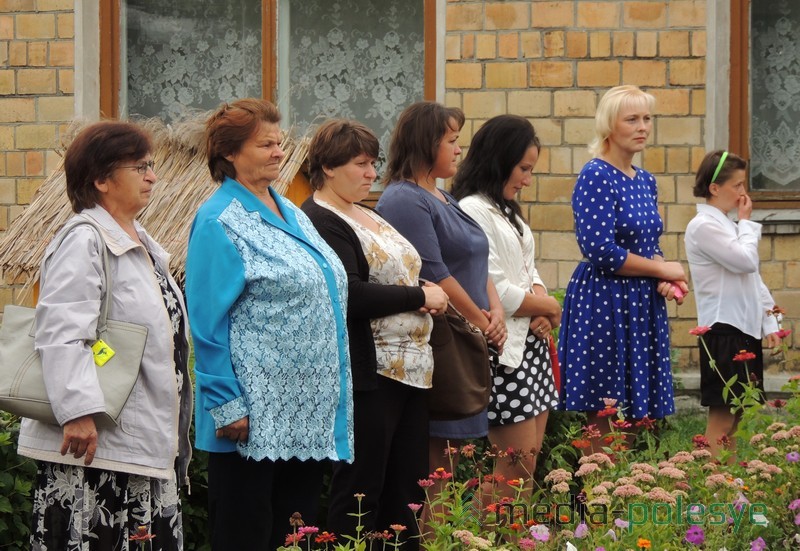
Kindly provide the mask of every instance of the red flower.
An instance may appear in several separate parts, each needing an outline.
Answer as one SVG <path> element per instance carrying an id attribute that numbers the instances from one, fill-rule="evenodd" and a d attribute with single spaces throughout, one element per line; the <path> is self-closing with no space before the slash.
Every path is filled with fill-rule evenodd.
<path id="1" fill-rule="evenodd" d="M 507 483 L 508 485 L 514 487 L 520 487 L 521 485 L 521 479 L 511 479 L 507 481 Z"/>
<path id="2" fill-rule="evenodd" d="M 742 362 L 755 359 L 757 357 L 754 353 L 744 350 L 740 350 L 738 354 L 733 357 L 733 361 L 740 361 Z"/>
<path id="3" fill-rule="evenodd" d="M 496 513 L 497 511 L 498 504 L 496 503 L 492 503 L 485 507 L 485 510 L 489 512 Z"/>
<path id="4" fill-rule="evenodd" d="M 391 524 L 390 527 L 393 530 L 398 533 L 407 529 L 408 528 L 404 525 L 398 524 Z"/>
<path id="5" fill-rule="evenodd" d="M 707 326 L 698 326 L 688 331 L 690 332 L 689 333 L 696 336 L 700 336 L 705 334 L 706 333 L 711 330 L 711 327 Z"/>
<path id="6" fill-rule="evenodd" d="M 151 540 L 157 536 L 149 533 L 146 526 L 138 526 L 135 534 L 129 538 L 132 541 L 147 541 Z"/>
<path id="7" fill-rule="evenodd" d="M 480 481 L 477 477 L 472 477 L 464 484 L 467 489 L 471 488 L 476 487 L 478 486 Z"/>
<path id="8" fill-rule="evenodd" d="M 290 546 L 294 545 L 298 543 L 304 539 L 304 535 L 299 533 L 286 534 L 284 546 Z"/>
<path id="9" fill-rule="evenodd" d="M 639 420 L 634 423 L 637 428 L 642 428 L 645 430 L 651 430 L 656 426 L 656 421 L 646 416 Z"/>
<path id="10" fill-rule="evenodd" d="M 576 439 L 571 442 L 572 446 L 576 448 L 581 449 L 587 448 L 591 446 L 591 442 L 589 440 L 581 439 Z"/>
<path id="11" fill-rule="evenodd" d="M 336 541 L 336 536 L 332 533 L 326 532 L 328 531 L 324 531 L 317 536 L 316 535 L 315 542 L 318 543 L 332 543 Z"/>
<path id="12" fill-rule="evenodd" d="M 767 402 L 770 406 L 776 409 L 780 409 L 784 407 L 787 403 L 787 401 L 780 399 L 775 399 Z"/>
<path id="13" fill-rule="evenodd" d="M 517 531 L 523 529 L 522 524 L 516 522 L 511 524 L 510 523 L 509 527 L 512 531 L 513 530 Z"/>
<path id="14" fill-rule="evenodd" d="M 626 429 L 632 427 L 631 423 L 623 419 L 618 419 L 611 422 L 611 423 L 615 428 L 620 429 Z"/>
<path id="15" fill-rule="evenodd" d="M 422 480 L 418 480 L 418 485 L 423 488 L 427 488 L 433 486 L 435 483 L 435 481 L 430 479 L 420 479 Z"/>
<path id="16" fill-rule="evenodd" d="M 782 339 L 788 336 L 793 331 L 785 329 L 780 329 L 780 330 L 776 332 L 777 336 Z"/>
<path id="17" fill-rule="evenodd" d="M 724 448 L 729 448 L 731 444 L 731 440 L 729 436 L 727 435 L 722 435 L 721 437 L 717 439 L 717 443 L 723 447 Z"/>
<path id="18" fill-rule="evenodd" d="M 697 434 L 692 439 L 693 446 L 697 449 L 701 449 L 708 448 L 710 444 L 707 438 L 703 435 Z"/>
<path id="19" fill-rule="evenodd" d="M 598 417 L 606 417 L 611 416 L 616 414 L 618 410 L 614 407 L 607 406 L 602 410 L 601 410 L 597 413 Z"/>

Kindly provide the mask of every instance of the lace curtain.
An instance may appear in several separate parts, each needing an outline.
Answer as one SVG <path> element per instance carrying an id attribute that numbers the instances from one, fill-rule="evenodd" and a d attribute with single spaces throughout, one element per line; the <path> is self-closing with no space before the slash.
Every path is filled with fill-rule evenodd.
<path id="1" fill-rule="evenodd" d="M 424 66 L 423 22 L 423 5 L 421 1 L 389 2 L 378 0 L 281 0 L 278 25 L 282 38 L 279 48 L 281 59 L 278 69 L 281 109 L 287 120 L 303 131 L 310 125 L 331 117 L 344 117 L 358 120 L 370 127 L 380 139 L 383 153 L 388 145 L 391 132 L 401 111 L 410 104 L 423 98 Z"/>
<path id="2" fill-rule="evenodd" d="M 795 33 L 800 26 L 800 3 L 795 0 L 779 0 L 772 2 L 751 2 L 751 103 L 752 107 L 751 124 L 751 167 L 752 189 L 764 191 L 800 190 L 800 44 Z"/>
<path id="3" fill-rule="evenodd" d="M 188 108 L 206 110 L 215 108 L 222 102 L 240 98 L 262 96 L 261 0 L 122 0 L 120 28 L 122 32 L 121 105 L 123 114 L 151 117 L 156 116 L 168 122 L 177 118 Z"/>

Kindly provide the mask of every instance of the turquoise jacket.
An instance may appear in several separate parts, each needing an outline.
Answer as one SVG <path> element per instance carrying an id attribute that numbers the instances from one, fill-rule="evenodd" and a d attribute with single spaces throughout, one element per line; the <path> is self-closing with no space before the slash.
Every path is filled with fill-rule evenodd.
<path id="1" fill-rule="evenodd" d="M 220 187 L 199 209 L 191 228 L 186 267 L 186 297 L 195 353 L 196 397 L 196 447 L 213 452 L 236 452 L 254 459 L 317 459 L 352 460 L 353 440 L 351 378 L 345 316 L 347 300 L 347 275 L 337 255 L 320 237 L 304 213 L 270 189 L 283 220 L 238 182 L 227 177 Z M 249 440 L 239 444 L 215 436 L 216 430 L 249 415 Z"/>

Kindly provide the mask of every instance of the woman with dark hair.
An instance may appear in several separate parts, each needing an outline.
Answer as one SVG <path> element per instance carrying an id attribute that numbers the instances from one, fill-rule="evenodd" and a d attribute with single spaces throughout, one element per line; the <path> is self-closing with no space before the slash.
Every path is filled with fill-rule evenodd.
<path id="1" fill-rule="evenodd" d="M 131 537 L 144 531 L 152 537 L 152 550 L 183 550 L 182 522 L 178 487 L 186 482 L 191 449 L 188 437 L 192 407 L 191 385 L 187 370 L 188 346 L 186 316 L 181 291 L 169 273 L 169 256 L 134 219 L 148 203 L 156 181 L 150 137 L 135 124 L 109 121 L 89 125 L 78 134 L 65 153 L 66 192 L 76 216 L 70 219 L 45 252 L 41 270 L 41 291 L 36 310 L 35 346 L 40 354 L 47 391 L 59 426 L 23 418 L 18 453 L 37 460 L 38 472 L 35 480 L 31 545 L 33 549 L 87 550 L 128 550 Z M 118 427 L 97 426 L 95 416 L 105 412 L 105 399 L 98 382 L 92 345 L 96 342 L 102 295 L 110 291 L 108 318 L 146 326 L 147 336 L 138 379 L 121 413 Z M 111 289 L 106 289 L 102 246 L 108 253 Z M 93 226 L 72 224 L 87 219 Z"/>
<path id="2" fill-rule="evenodd" d="M 266 100 L 246 99 L 223 105 L 208 119 L 206 127 L 208 165 L 213 178 L 222 185 L 198 210 L 190 234 L 186 271 L 186 290 L 195 348 L 197 394 L 196 447 L 208 451 L 209 518 L 212 549 L 274 550 L 284 543 L 292 513 L 299 512 L 308 524 L 315 524 L 325 459 L 353 461 L 351 379 L 345 318 L 348 278 L 336 253 L 325 243 L 304 213 L 276 193 L 270 185 L 279 175 L 282 153 L 278 110 Z"/>
<path id="3" fill-rule="evenodd" d="M 377 205 L 379 213 L 400 232 L 418 251 L 422 260 L 421 276 L 441 286 L 454 306 L 473 324 L 483 331 L 490 344 L 502 351 L 506 338 L 506 329 L 503 308 L 488 272 L 489 243 L 481 227 L 462 210 L 454 197 L 436 186 L 436 178 L 452 178 L 456 172 L 456 160 L 461 151 L 457 143 L 460 129 L 465 121 L 461 109 L 446 107 L 434 102 L 419 102 L 408 107 L 401 113 L 391 139 L 385 180 L 388 184 Z M 487 413 L 483 412 L 469 418 L 456 421 L 430 421 L 429 469 L 450 468 L 451 460 L 445 456 L 447 446 L 458 446 L 463 439 L 482 437 L 488 433 Z"/>
<path id="4" fill-rule="evenodd" d="M 540 143 L 533 127 L 527 119 L 512 115 L 501 115 L 488 120 L 474 135 L 467 155 L 454 178 L 452 192 L 462 207 L 483 229 L 489 241 L 489 272 L 504 309 L 508 331 L 508 338 L 493 375 L 493 385 L 488 414 L 490 443 L 503 450 L 510 448 L 532 453 L 515 462 L 497 461 L 495 473 L 509 479 L 526 479 L 525 490 L 530 491 L 537 453 L 541 446 L 549 410 L 558 404 L 549 350 L 550 330 L 559 326 L 561 309 L 557 301 L 547 295 L 547 290 L 536 269 L 533 236 L 515 199 L 520 191 L 531 184 L 533 170 L 539 156 Z M 507 487 L 506 494 L 512 496 L 513 488 Z"/>
<path id="5" fill-rule="evenodd" d="M 425 496 L 417 481 L 428 476 L 427 437 L 428 409 L 426 389 L 431 386 L 434 359 L 428 341 L 432 325 L 430 314 L 446 309 L 447 297 L 440 287 L 429 283 L 422 287 L 417 284 L 422 261 L 412 245 L 371 209 L 357 204 L 366 198 L 377 175 L 374 166 L 380 144 L 370 129 L 355 121 L 335 119 L 321 125 L 310 143 L 308 156 L 311 184 L 316 192 L 301 206 L 322 236 L 339 255 L 349 276 L 348 329 L 353 376 L 354 407 L 355 461 L 351 464 L 340 462 L 334 464 L 327 527 L 337 534 L 356 535 L 356 526 L 361 524 L 365 533 L 388 530 L 391 524 L 403 524 L 408 528 L 397 534 L 407 550 L 419 548 L 417 521 L 408 504 L 422 502 Z M 354 494 L 363 494 L 360 519 L 353 515 L 358 505 Z"/>
<path id="6" fill-rule="evenodd" d="M 752 202 L 745 189 L 746 163 L 740 156 L 718 149 L 706 155 L 698 170 L 693 191 L 695 197 L 705 198 L 705 204 L 697 204 L 697 214 L 688 225 L 685 236 L 686 253 L 694 286 L 699 325 L 711 328 L 703 337 L 705 346 L 700 346 L 701 388 L 701 405 L 709 407 L 706 434 L 712 452 L 717 456 L 726 438 L 730 443 L 729 449 L 735 450 L 735 434 L 741 411 L 731 412 L 732 398 L 742 395 L 742 387 L 753 381 L 763 394 L 763 356 L 761 339 L 765 337 L 770 348 L 780 345 L 777 320 L 771 314 L 775 303 L 759 273 L 758 243 L 761 236 L 761 225 L 750 220 Z M 746 362 L 732 359 L 742 350 L 754 353 L 754 358 Z M 734 375 L 737 381 L 731 388 L 727 398 L 723 396 L 723 388 Z M 728 214 L 735 210 L 738 216 L 738 224 L 729 219 Z"/>

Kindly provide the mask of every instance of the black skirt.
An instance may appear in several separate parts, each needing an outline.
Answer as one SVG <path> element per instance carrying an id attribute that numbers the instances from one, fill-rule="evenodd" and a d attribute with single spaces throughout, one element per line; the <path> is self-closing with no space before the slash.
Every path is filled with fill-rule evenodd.
<path id="1" fill-rule="evenodd" d="M 743 385 L 751 381 L 758 390 L 762 401 L 764 393 L 763 380 L 763 357 L 761 340 L 746 334 L 735 327 L 724 323 L 715 323 L 709 332 L 697 339 L 700 352 L 701 391 L 701 405 L 706 406 L 729 406 L 734 397 L 742 395 Z M 755 354 L 755 358 L 746 362 L 732 360 L 741 350 Z M 727 395 L 727 399 L 723 399 L 723 387 L 734 376 L 738 377 Z M 716 363 L 717 370 L 712 369 L 709 359 L 709 352 Z"/>

